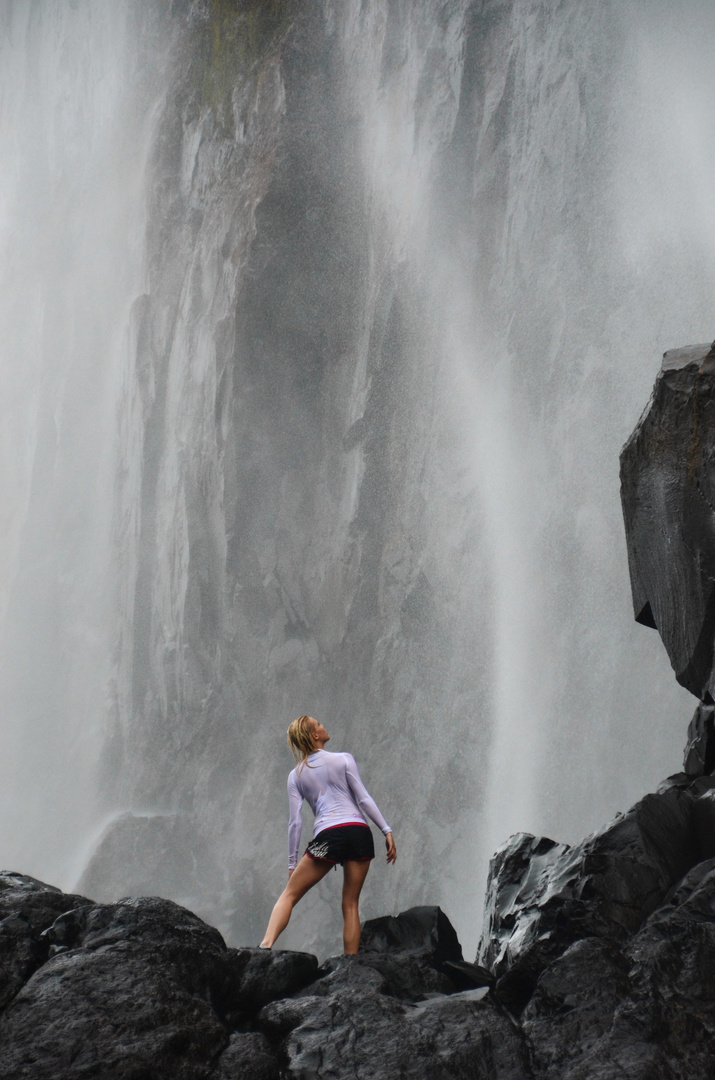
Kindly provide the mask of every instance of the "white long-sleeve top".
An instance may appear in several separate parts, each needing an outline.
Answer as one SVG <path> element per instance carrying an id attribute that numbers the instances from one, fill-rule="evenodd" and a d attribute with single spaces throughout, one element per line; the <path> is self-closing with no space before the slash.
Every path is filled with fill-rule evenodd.
<path id="1" fill-rule="evenodd" d="M 319 750 L 309 755 L 300 769 L 291 770 L 288 779 L 289 815 L 289 869 L 297 866 L 302 826 L 301 810 L 303 801 L 307 801 L 315 815 L 314 836 L 332 826 L 354 823 L 366 825 L 365 814 L 386 834 L 392 831 L 362 781 L 352 754 Z"/>

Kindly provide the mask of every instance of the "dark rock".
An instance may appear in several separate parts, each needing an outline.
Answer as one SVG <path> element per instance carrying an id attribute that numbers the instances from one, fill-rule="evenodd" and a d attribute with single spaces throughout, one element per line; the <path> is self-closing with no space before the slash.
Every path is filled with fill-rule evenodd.
<path id="1" fill-rule="evenodd" d="M 693 803 L 693 812 L 694 828 L 698 851 L 699 860 L 708 860 L 715 857 L 715 789 L 705 790 Z"/>
<path id="2" fill-rule="evenodd" d="M 64 893 L 59 889 L 28 876 L 3 870 L 0 874 L 0 919 L 20 911 L 34 932 L 40 933 L 51 925 L 59 914 L 72 908 L 84 905 L 91 905 L 92 901 L 82 896 Z"/>
<path id="3" fill-rule="evenodd" d="M 487 892 L 484 930 L 477 960 L 498 975 L 496 994 L 517 1015 L 528 1001 L 542 971 L 576 941 L 593 936 L 617 943 L 626 942 L 698 858 L 691 801 L 686 790 L 673 786 L 660 794 L 647 796 L 626 813 L 578 845 L 569 847 L 525 834 L 515 836 L 495 854 L 491 864 Z"/>
<path id="4" fill-rule="evenodd" d="M 140 1077 L 195 1080 L 209 1074 L 209 1067 L 228 1043 L 228 1034 L 218 1015 L 230 978 L 227 951 L 220 934 L 189 912 L 166 900 L 144 899 L 93 907 L 74 918 L 62 917 L 48 938 L 58 944 L 72 940 L 74 944 L 48 960 L 32 976 L 0 1017 L 0 1040 L 4 1048 L 0 1061 L 1 1080 L 76 1078 L 95 1076 Z"/>
<path id="5" fill-rule="evenodd" d="M 630 965 L 620 950 L 606 941 L 591 938 L 576 943 L 543 972 L 523 1015 L 523 1029 L 532 1047 L 533 1060 L 539 1074 L 549 1078 L 560 1078 L 567 1067 L 577 1062 L 610 1029 L 616 1007 L 628 996 L 630 989 L 628 974 Z"/>
<path id="6" fill-rule="evenodd" d="M 637 621 L 658 628 L 679 683 L 709 705 L 713 703 L 715 622 L 715 496 L 712 458 L 715 445 L 715 374 L 708 359 L 710 345 L 701 345 L 666 353 L 649 405 L 621 453 L 621 489 L 635 617 Z"/>
<path id="7" fill-rule="evenodd" d="M 49 946 L 43 932 L 56 920 L 59 913 L 79 904 L 88 905 L 92 903 L 82 897 L 63 893 L 58 889 L 23 875 L 5 872 L 0 874 L 0 1011 L 8 1004 L 34 972 L 48 958 Z"/>
<path id="8" fill-rule="evenodd" d="M 269 1002 L 291 996 L 318 979 L 318 960 L 313 954 L 283 950 L 263 950 L 256 948 L 228 949 L 228 960 L 231 973 L 230 1016 L 254 1015 Z"/>
<path id="9" fill-rule="evenodd" d="M 418 955 L 434 964 L 444 961 L 463 961 L 462 950 L 453 926 L 440 907 L 424 906 L 410 908 L 396 916 L 389 916 L 366 921 L 362 929 L 360 952 L 381 952 L 396 951 Z"/>
<path id="10" fill-rule="evenodd" d="M 463 990 L 482 987 L 492 987 L 496 981 L 493 973 L 477 963 L 445 961 L 442 966 L 442 970 L 452 979 L 458 990 Z"/>
<path id="11" fill-rule="evenodd" d="M 339 986 L 373 990 L 411 1001 L 418 1001 L 429 995 L 454 993 L 458 987 L 457 982 L 420 955 L 413 955 L 408 952 L 370 952 L 349 956 L 331 957 L 319 968 L 323 978 L 304 992 L 308 995 L 315 993 L 323 997 Z"/>
<path id="12" fill-rule="evenodd" d="M 685 748 L 684 759 L 684 771 L 690 777 L 698 777 L 711 774 L 715 769 L 715 707 L 700 704 L 697 708 L 688 728 L 688 740 Z"/>
<path id="13" fill-rule="evenodd" d="M 520 1080 L 530 1076 L 527 1052 L 520 1034 L 492 1000 L 483 997 L 484 991 L 477 990 L 445 997 L 438 996 L 414 1007 L 374 992 L 346 990 L 329 997 L 312 997 L 273 1003 L 264 1009 L 259 1017 L 270 1037 L 282 1041 L 282 1049 L 288 1061 L 289 1076 L 302 1080 L 342 1080 L 347 1076 L 360 1080 L 425 1080 Z"/>
<path id="14" fill-rule="evenodd" d="M 211 1080 L 280 1080 L 280 1065 L 266 1037 L 258 1032 L 237 1032 L 232 1035 L 228 1046 L 221 1056 L 215 1073 L 211 1073 Z"/>
<path id="15" fill-rule="evenodd" d="M 610 1028 L 570 1071 L 564 1074 L 564 1080 L 611 1080 L 616 1076 L 625 1080 L 675 1080 L 713 1077 L 715 1061 L 715 860 L 698 865 L 686 876 L 669 901 L 649 918 L 624 952 L 631 965 L 629 975 L 631 994 L 617 1008 Z"/>
<path id="16" fill-rule="evenodd" d="M 339 990 L 355 990 L 379 993 L 390 993 L 392 989 L 388 980 L 379 969 L 379 960 L 383 954 L 373 954 L 367 958 L 360 955 L 348 956 L 337 956 L 329 958 L 319 968 L 320 978 L 298 994 L 297 997 L 315 996 L 324 997 L 331 996 Z M 378 965 L 369 962 L 378 959 Z"/>

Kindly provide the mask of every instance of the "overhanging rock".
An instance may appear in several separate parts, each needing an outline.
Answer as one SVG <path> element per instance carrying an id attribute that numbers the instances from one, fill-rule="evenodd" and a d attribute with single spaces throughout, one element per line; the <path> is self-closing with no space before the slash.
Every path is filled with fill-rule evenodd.
<path id="1" fill-rule="evenodd" d="M 666 352 L 650 403 L 621 453 L 621 493 L 635 616 L 636 620 L 659 631 L 679 683 L 709 705 L 715 698 L 715 348 L 703 344 Z"/>

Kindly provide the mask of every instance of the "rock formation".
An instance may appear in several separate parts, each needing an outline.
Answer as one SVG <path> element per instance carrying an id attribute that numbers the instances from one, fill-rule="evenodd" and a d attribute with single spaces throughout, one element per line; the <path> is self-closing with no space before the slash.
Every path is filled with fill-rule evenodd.
<path id="1" fill-rule="evenodd" d="M 0 874 L 0 1005 L 0 1079 L 8 1080 L 78 1080 L 90 1077 L 141 1077 L 152 1080 L 275 1080 L 282 1076 L 303 1077 L 482 1077 L 528 1078 L 528 1047 L 507 1012 L 488 991 L 489 973 L 464 962 L 453 928 L 439 908 L 420 908 L 364 926 L 364 951 L 357 957 L 334 957 L 319 967 L 316 958 L 306 953 L 227 948 L 218 932 L 178 904 L 155 898 L 129 899 L 106 905 L 73 896 L 20 874 Z"/>
<path id="2" fill-rule="evenodd" d="M 465 962 L 454 929 L 440 908 L 422 907 L 367 922 L 357 957 L 333 956 L 320 965 L 310 953 L 226 947 L 221 935 L 191 912 L 165 899 L 140 898 L 99 905 L 18 874 L 0 874 L 0 1080 L 75 1080 L 134 1077 L 146 1080 L 396 1080 L 705 1080 L 712 1076 L 715 1022 L 715 776 L 697 761 L 710 761 L 715 749 L 707 722 L 690 731 L 685 768 L 604 828 L 573 847 L 523 833 L 512 838 L 493 856 L 478 963 Z"/>
<path id="3" fill-rule="evenodd" d="M 710 345 L 698 345 L 667 352 L 650 402 L 621 455 L 622 499 L 636 621 L 659 630 L 678 681 L 706 704 L 712 704 L 715 685 L 715 475 L 713 471 L 713 448 L 715 444 L 715 352 Z"/>
<path id="4" fill-rule="evenodd" d="M 531 1049 L 535 1076 L 556 1080 L 611 1080 L 615 1076 L 637 1080 L 712 1076 L 715 1005 L 711 973 L 715 959 L 715 777 L 679 773 L 597 833 L 573 847 L 523 834 L 512 838 L 493 858 L 488 892 L 485 928 L 478 958 L 498 975 L 493 994 L 521 1024 L 521 1030 Z"/>

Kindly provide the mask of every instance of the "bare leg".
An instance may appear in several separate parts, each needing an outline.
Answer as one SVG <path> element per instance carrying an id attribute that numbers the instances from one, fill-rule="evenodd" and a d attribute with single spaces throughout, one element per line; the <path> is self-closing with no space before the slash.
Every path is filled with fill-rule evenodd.
<path id="1" fill-rule="evenodd" d="M 267 929 L 262 942 L 263 946 L 271 947 L 280 934 L 288 924 L 293 908 L 298 901 L 333 868 L 333 863 L 311 859 L 308 855 L 304 855 L 290 877 L 287 885 L 274 906 Z"/>
<path id="2" fill-rule="evenodd" d="M 368 872 L 371 860 L 347 860 L 344 864 L 344 876 L 342 898 L 342 909 L 344 921 L 344 954 L 355 954 L 358 950 L 361 932 L 358 907 L 361 890 Z"/>

